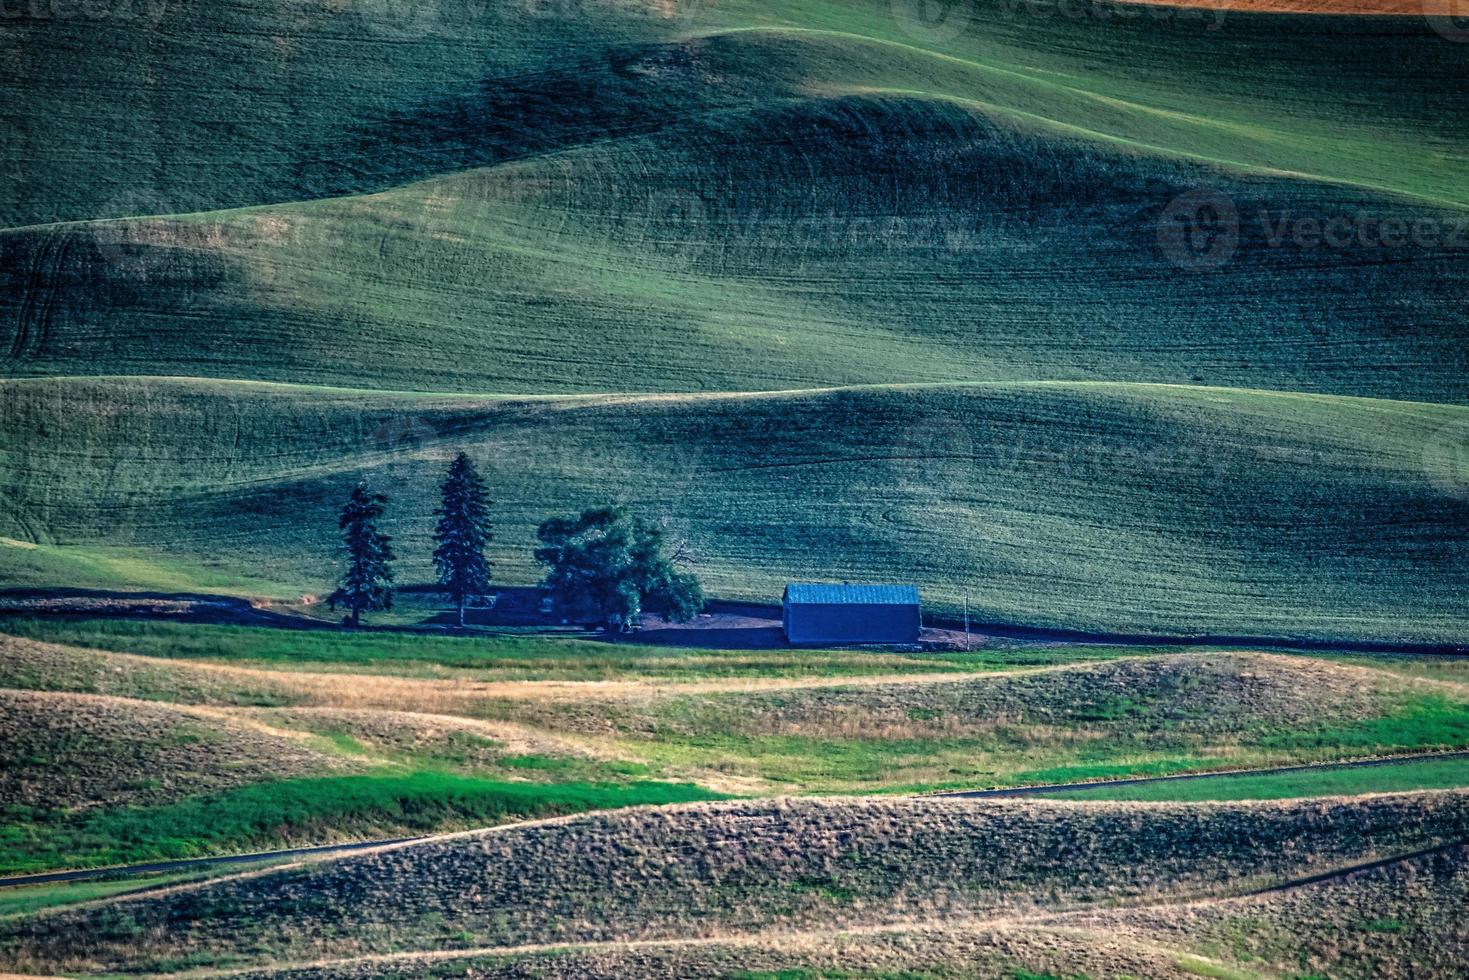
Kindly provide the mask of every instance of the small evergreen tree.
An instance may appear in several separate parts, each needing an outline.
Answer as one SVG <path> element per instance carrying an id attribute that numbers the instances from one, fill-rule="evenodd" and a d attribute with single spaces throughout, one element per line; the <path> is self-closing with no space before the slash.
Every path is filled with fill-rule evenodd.
<path id="1" fill-rule="evenodd" d="M 665 555 L 663 533 L 659 528 L 618 508 L 589 509 L 577 518 L 553 518 L 541 524 L 536 533 L 543 546 L 535 551 L 536 560 L 549 567 L 543 586 L 568 620 L 600 626 L 613 636 L 631 627 L 645 609 L 675 622 L 689 621 L 703 608 L 704 598 L 696 577 L 675 567 L 676 556 Z"/>
<path id="2" fill-rule="evenodd" d="M 468 456 L 461 451 L 451 464 L 447 478 L 441 487 L 442 503 L 436 514 L 439 518 L 434 535 L 436 546 L 433 556 L 440 584 L 457 606 L 459 627 L 464 627 L 466 604 L 470 596 L 482 594 L 490 582 L 490 567 L 484 555 L 485 546 L 492 540 L 491 525 L 488 518 L 489 501 L 482 481 Z"/>
<path id="3" fill-rule="evenodd" d="M 348 564 L 338 587 L 327 600 L 333 611 L 340 606 L 349 610 L 345 623 L 354 628 L 359 627 L 362 612 L 388 609 L 392 607 L 393 579 L 390 563 L 395 557 L 390 545 L 390 537 L 379 530 L 376 523 L 383 515 L 387 498 L 381 494 L 369 492 L 364 484 L 358 484 L 341 511 L 339 523 L 348 552 Z"/>

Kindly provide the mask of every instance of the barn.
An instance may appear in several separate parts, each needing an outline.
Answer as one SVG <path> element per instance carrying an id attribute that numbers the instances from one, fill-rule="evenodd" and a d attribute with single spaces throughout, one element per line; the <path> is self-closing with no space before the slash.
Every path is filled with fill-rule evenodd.
<path id="1" fill-rule="evenodd" d="M 921 625 L 919 592 L 915 585 L 885 584 L 858 585 L 846 584 L 790 583 L 784 589 L 782 619 L 785 635 L 792 644 L 871 643 L 912 643 L 917 641 Z"/>

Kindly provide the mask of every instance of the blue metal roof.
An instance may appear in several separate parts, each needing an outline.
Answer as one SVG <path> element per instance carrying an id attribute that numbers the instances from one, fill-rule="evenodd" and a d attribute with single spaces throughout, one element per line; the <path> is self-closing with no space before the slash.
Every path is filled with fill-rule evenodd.
<path id="1" fill-rule="evenodd" d="M 786 600 L 793 605 L 812 604 L 917 605 L 920 601 L 918 589 L 915 585 L 893 584 L 870 584 L 866 585 L 807 583 L 789 583 L 786 588 Z"/>

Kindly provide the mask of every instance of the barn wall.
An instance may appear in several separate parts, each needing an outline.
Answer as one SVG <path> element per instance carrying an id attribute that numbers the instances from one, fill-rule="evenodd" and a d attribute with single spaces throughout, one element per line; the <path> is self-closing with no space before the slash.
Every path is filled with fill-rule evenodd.
<path id="1" fill-rule="evenodd" d="M 782 613 L 788 639 L 793 643 L 911 643 L 917 641 L 920 625 L 918 606 L 841 604 L 788 604 Z"/>

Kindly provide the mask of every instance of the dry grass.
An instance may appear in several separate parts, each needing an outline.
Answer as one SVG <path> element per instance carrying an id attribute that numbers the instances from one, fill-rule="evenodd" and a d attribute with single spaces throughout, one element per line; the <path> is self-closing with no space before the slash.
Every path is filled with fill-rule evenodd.
<path id="1" fill-rule="evenodd" d="M 491 767 L 497 759 L 507 755 L 537 755 L 591 759 L 609 758 L 608 753 L 595 743 L 550 734 L 514 724 L 403 711 L 337 709 L 333 708 L 291 708 L 235 711 L 236 716 L 255 719 L 268 725 L 326 735 L 346 734 L 366 750 L 389 758 L 404 755 L 443 757 L 452 753 L 466 755 L 466 768 Z"/>
<path id="2" fill-rule="evenodd" d="M 1067 917 L 1070 924 L 1139 941 L 1164 944 L 1239 963 L 1267 972 L 1328 976 L 1342 980 L 1461 976 L 1469 943 L 1469 920 L 1462 914 L 1469 905 L 1469 845 L 1308 887 L 1258 897 Z"/>
<path id="3" fill-rule="evenodd" d="M 1177 722 L 1199 730 L 1232 728 L 1243 718 L 1269 723 L 1354 715 L 1378 705 L 1384 693 L 1428 686 L 1469 697 L 1469 684 L 1409 677 L 1357 665 L 1247 651 L 1148 656 L 970 675 L 961 673 L 753 678 L 679 682 L 652 680 L 578 681 L 443 679 L 411 678 L 362 672 L 314 672 L 170 660 L 64 646 L 0 634 L 0 682 L 9 687 L 93 693 L 195 704 L 302 706 L 476 716 L 486 703 L 517 702 L 548 705 L 554 713 L 565 702 L 596 705 L 624 703 L 639 714 L 660 702 L 702 696 L 749 732 L 784 734 L 822 732 L 859 737 L 887 734 L 895 724 L 911 735 L 951 735 L 1023 717 L 1037 724 L 1066 723 L 1127 706 L 1157 704 L 1161 722 Z"/>
<path id="4" fill-rule="evenodd" d="M 305 740 L 206 709 L 188 709 L 105 696 L 0 690 L 0 717 L 6 720 L 0 744 L 0 804 L 54 808 L 126 803 L 159 803 L 196 793 L 242 785 L 266 779 L 350 771 L 353 764 L 310 747 Z"/>
<path id="5" fill-rule="evenodd" d="M 167 660 L 74 647 L 0 634 L 0 685 L 11 688 L 108 695 L 185 704 L 272 705 L 292 704 L 300 696 L 290 688 L 286 677 L 275 673 Z"/>
<path id="6" fill-rule="evenodd" d="M 1136 736 L 1158 731 L 1218 736 L 1260 726 L 1292 726 L 1304 719 L 1327 721 L 1362 717 L 1382 709 L 1385 697 L 1415 682 L 1374 674 L 1359 668 L 1260 653 L 1202 653 L 1129 659 L 1046 670 L 966 678 L 945 685 L 898 683 L 722 697 L 687 705 L 672 730 L 703 731 L 715 726 L 740 733 L 858 738 L 947 738 L 989 733 L 1002 726 L 1024 725 L 1039 729 L 1107 730 L 1123 723 Z"/>
<path id="7" fill-rule="evenodd" d="M 1262 884 L 1469 836 L 1469 792 L 1260 804 L 1128 804 L 920 799 L 790 799 L 621 811 L 475 832 L 334 861 L 182 887 L 9 922 L 0 933 L 0 962 L 31 970 L 155 971 L 214 965 L 321 975 L 696 976 L 771 971 L 941 972 L 959 977 L 1189 976 L 1191 955 L 1225 968 L 1285 969 L 1299 933 L 1313 969 L 1351 977 L 1341 963 L 1367 963 L 1381 976 L 1445 975 L 1437 948 L 1462 938 L 1445 910 L 1457 907 L 1462 871 L 1414 871 L 1364 892 L 1318 889 L 1256 899 L 1221 899 Z M 91 693 L 0 692 L 0 709 L 14 721 L 0 784 L 9 802 L 154 802 L 279 776 L 423 765 L 489 772 L 511 757 L 598 772 L 635 759 L 657 776 L 680 775 L 723 790 L 768 791 L 767 768 L 809 751 L 811 769 L 787 775 L 794 786 L 855 785 L 870 754 L 902 756 L 881 778 L 893 782 L 986 766 L 998 774 L 1059 760 L 1186 752 L 1232 762 L 1254 734 L 1373 718 L 1414 692 L 1465 700 L 1465 684 L 1313 659 L 1246 652 L 1144 657 L 990 674 L 734 680 L 566 682 L 327 673 L 148 658 L 0 637 L 0 683 Z M 1436 945 L 1430 955 L 1414 952 L 1412 936 Z M 177 699 L 189 708 L 132 699 Z M 1360 918 L 1380 905 L 1384 921 Z"/>
<path id="8" fill-rule="evenodd" d="M 392 955 L 244 973 L 243 978 L 288 977 L 298 980 L 351 980 L 373 977 L 446 977 L 543 978 L 547 980 L 636 977 L 681 980 L 688 977 L 795 978 L 877 976 L 1014 979 L 1018 976 L 1186 978 L 1198 976 L 1181 968 L 1173 951 L 1154 949 L 1094 933 L 1033 928 L 1020 923 L 989 921 L 831 932 L 723 937 L 709 940 L 596 944 L 512 952 L 467 952 Z"/>
<path id="9" fill-rule="evenodd" d="M 764 677 L 686 681 L 648 680 L 575 681 L 476 679 L 469 670 L 450 678 L 414 678 L 372 673 L 355 664 L 351 671 L 329 672 L 269 669 L 156 658 L 60 645 L 0 634 L 0 683 L 11 687 L 111 694 L 189 703 L 306 705 L 357 710 L 404 710 L 431 714 L 472 715 L 475 704 L 490 700 L 563 702 L 568 701 L 648 701 L 679 695 L 883 686 L 901 683 L 918 687 L 962 681 L 967 676 L 959 672 L 857 676 Z M 1001 676 L 1032 671 L 999 671 L 984 676 Z"/>
<path id="10" fill-rule="evenodd" d="M 1266 896 L 1026 918 L 957 920 L 802 933 L 776 932 L 693 940 L 618 942 L 534 949 L 398 954 L 319 963 L 245 974 L 252 977 L 281 976 L 305 980 L 351 980 L 378 976 L 536 978 L 742 976 L 765 973 L 800 977 L 873 973 L 1015 980 L 1016 975 L 1168 978 L 1197 976 L 1210 968 L 1220 977 L 1329 976 L 1340 980 L 1448 978 L 1461 975 L 1469 928 L 1461 912 L 1469 903 L 1469 847 L 1461 847 L 1374 870 Z"/>
<path id="11" fill-rule="evenodd" d="M 970 917 L 994 917 L 1219 894 L 1469 836 L 1469 794 L 1456 792 L 1268 804 L 1177 805 L 1046 803 L 943 800 L 813 799 L 690 805 L 614 812 L 457 835 L 299 868 L 268 872 L 47 915 L 7 928 L 0 953 L 34 970 L 136 970 L 221 956 L 266 964 L 399 951 L 618 941 L 708 938 L 761 931 L 860 928 Z"/>
<path id="12" fill-rule="evenodd" d="M 1344 726 L 1386 714 L 1415 691 L 1469 702 L 1469 685 L 1324 660 L 1250 652 L 1143 656 L 974 675 L 764 678 L 675 682 L 659 679 L 605 681 L 484 680 L 467 671 L 452 679 L 272 669 L 137 656 L 0 637 L 0 685 L 122 695 L 223 707 L 273 706 L 273 710 L 239 711 L 234 717 L 323 734 L 345 734 L 380 756 L 416 751 L 447 739 L 503 741 L 509 754 L 629 761 L 657 777 L 693 781 L 724 793 L 868 792 L 898 787 L 983 786 L 1080 779 L 1131 772 L 1243 767 L 1366 755 L 1371 747 L 1267 745 L 1269 734 L 1304 726 Z"/>

